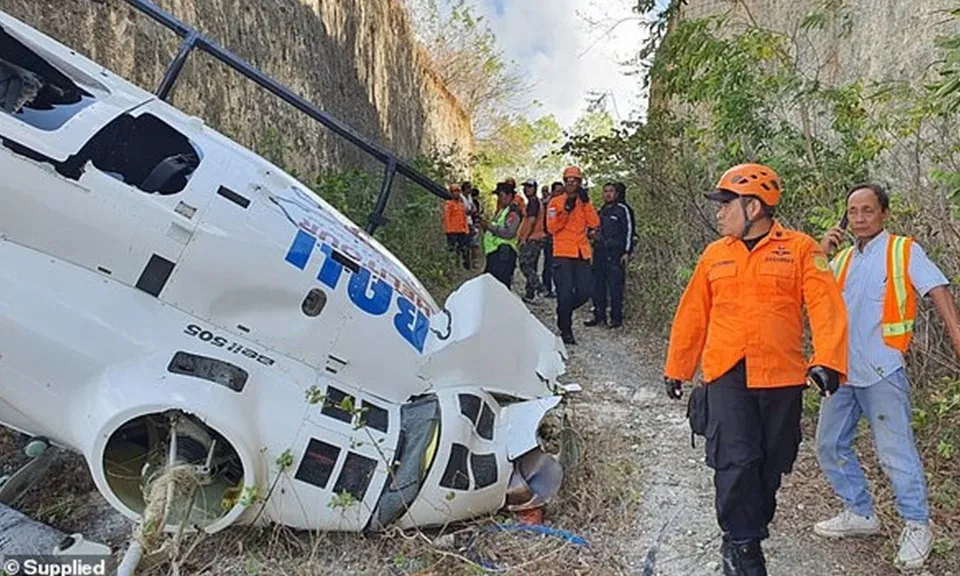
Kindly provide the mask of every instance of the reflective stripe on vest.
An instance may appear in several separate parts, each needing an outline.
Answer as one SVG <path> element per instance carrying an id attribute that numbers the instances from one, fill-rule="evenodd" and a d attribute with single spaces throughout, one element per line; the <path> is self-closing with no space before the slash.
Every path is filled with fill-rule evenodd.
<path id="1" fill-rule="evenodd" d="M 912 240 L 901 236 L 891 236 L 887 252 L 888 289 L 884 304 L 884 322 L 882 328 L 884 338 L 893 342 L 894 347 L 905 350 L 912 335 L 915 321 L 915 303 L 912 287 L 909 283 L 909 251 Z M 893 301 L 889 298 L 893 292 Z"/>
<path id="2" fill-rule="evenodd" d="M 841 288 L 844 284 L 849 263 L 853 250 L 852 246 L 844 249 L 839 252 L 831 264 L 835 276 Z"/>
<path id="3" fill-rule="evenodd" d="M 881 326 L 883 339 L 886 344 L 902 352 L 906 352 L 911 339 L 915 323 L 916 303 L 909 275 L 909 263 L 910 247 L 913 241 L 910 237 L 890 235 L 886 248 L 886 268 L 887 284 L 883 307 Z M 841 290 L 844 284 L 853 252 L 853 247 L 848 247 L 837 254 L 831 265 Z"/>
<path id="4" fill-rule="evenodd" d="M 518 240 L 516 235 L 511 239 L 502 238 L 487 230 L 483 236 L 483 249 L 485 254 L 489 254 L 497 250 L 499 246 L 505 244 L 511 247 L 514 251 L 518 251 Z M 508 204 L 496 217 L 492 224 L 498 227 L 504 227 L 511 207 Z"/>

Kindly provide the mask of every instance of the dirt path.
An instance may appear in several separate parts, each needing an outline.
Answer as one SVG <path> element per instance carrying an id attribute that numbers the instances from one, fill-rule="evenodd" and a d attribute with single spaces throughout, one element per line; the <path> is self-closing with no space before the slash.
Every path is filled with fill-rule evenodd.
<path id="1" fill-rule="evenodd" d="M 574 329 L 578 344 L 570 347 L 569 378 L 585 388 L 576 404 L 579 410 L 588 410 L 597 420 L 615 420 L 624 434 L 633 438 L 632 446 L 641 467 L 639 493 L 643 503 L 631 538 L 621 544 L 629 574 L 676 576 L 701 576 L 722 574 L 719 553 L 720 533 L 714 514 L 712 475 L 704 463 L 703 438 L 697 437 L 696 449 L 691 447 L 690 433 L 685 416 L 685 400 L 676 403 L 666 397 L 661 384 L 665 343 L 645 336 L 634 329 L 586 328 L 581 322 L 588 318 L 589 303 L 574 315 Z M 837 503 L 822 480 L 812 451 L 811 434 L 806 435 L 794 474 L 785 477 L 771 538 L 764 543 L 770 575 L 814 576 L 847 575 L 879 576 L 898 573 L 889 566 L 898 527 L 881 537 L 850 544 L 824 541 L 812 533 L 812 523 L 837 511 Z M 552 330 L 555 325 L 552 299 L 531 304 L 531 310 Z M 929 568 L 919 574 L 946 576 L 951 571 Z"/>

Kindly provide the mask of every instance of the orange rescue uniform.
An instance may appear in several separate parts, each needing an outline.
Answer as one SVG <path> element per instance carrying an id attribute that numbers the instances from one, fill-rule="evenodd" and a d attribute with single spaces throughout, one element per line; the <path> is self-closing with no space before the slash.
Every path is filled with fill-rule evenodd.
<path id="1" fill-rule="evenodd" d="M 465 234 L 469 232 L 465 207 L 460 197 L 455 199 L 446 201 L 444 206 L 443 221 L 444 233 L 451 234 L 461 233 Z"/>
<path id="2" fill-rule="evenodd" d="M 598 228 L 600 224 L 599 216 L 591 203 L 584 203 L 578 197 L 574 208 L 569 213 L 565 209 L 567 195 L 563 193 L 551 199 L 547 207 L 546 224 L 548 233 L 553 237 L 553 258 L 576 258 L 589 260 L 592 256 L 592 248 L 585 232 L 590 228 Z"/>
<path id="3" fill-rule="evenodd" d="M 710 384 L 745 357 L 748 388 L 774 388 L 804 384 L 809 365 L 821 365 L 836 370 L 845 382 L 847 370 L 847 316 L 840 289 L 831 272 L 828 261 L 815 241 L 805 234 L 785 228 L 776 221 L 769 233 L 750 252 L 740 239 L 726 237 L 711 243 L 704 251 L 681 299 L 672 325 L 665 372 L 666 377 L 684 381 L 692 380 L 700 355 L 704 381 Z M 803 351 L 803 304 L 806 308 L 813 335 L 814 355 L 808 366 Z"/>

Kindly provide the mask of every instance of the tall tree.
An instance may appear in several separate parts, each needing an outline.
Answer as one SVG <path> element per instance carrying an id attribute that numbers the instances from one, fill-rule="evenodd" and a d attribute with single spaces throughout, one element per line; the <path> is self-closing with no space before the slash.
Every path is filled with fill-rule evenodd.
<path id="1" fill-rule="evenodd" d="M 532 121 L 519 115 L 508 117 L 501 117 L 495 130 L 488 139 L 479 144 L 474 178 L 483 186 L 488 186 L 509 176 L 521 179 L 533 177 L 541 180 L 558 177 L 563 157 L 557 153 L 562 137 L 562 130 L 554 115 L 546 115 Z"/>
<path id="2" fill-rule="evenodd" d="M 480 141 L 490 138 L 511 115 L 524 112 L 532 102 L 532 85 L 519 71 L 515 63 L 506 59 L 484 17 L 479 13 L 471 0 L 406 0 L 418 38 L 432 58 L 435 71 L 471 117 L 475 136 Z"/>

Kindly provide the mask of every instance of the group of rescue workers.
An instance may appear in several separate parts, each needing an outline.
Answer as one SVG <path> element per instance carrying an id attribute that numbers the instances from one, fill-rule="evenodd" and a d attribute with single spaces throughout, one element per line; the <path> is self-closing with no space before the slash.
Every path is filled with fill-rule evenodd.
<path id="1" fill-rule="evenodd" d="M 529 303 L 540 297 L 556 299 L 557 325 L 564 344 L 575 344 L 572 327 L 572 313 L 589 301 L 593 301 L 593 318 L 584 324 L 591 326 L 603 325 L 613 328 L 622 326 L 626 266 L 634 247 L 634 213 L 626 203 L 626 187 L 620 182 L 606 183 L 603 188 L 603 204 L 598 213 L 592 203 L 580 167 L 570 166 L 563 171 L 562 180 L 542 188 L 538 197 L 537 181 L 531 179 L 523 182 L 523 195 L 517 194 L 515 179 L 509 178 L 497 184 L 494 192 L 497 202 L 493 219 L 486 218 L 475 188 L 469 182 L 448 185 L 453 198 L 444 204 L 443 223 L 449 249 L 456 253 L 464 268 L 471 269 L 476 259 L 476 246 L 485 256 L 485 270 L 511 290 L 517 263 L 526 282 L 523 300 Z M 539 271 L 539 260 L 542 252 L 544 266 Z"/>
<path id="2" fill-rule="evenodd" d="M 772 167 L 748 162 L 728 169 L 706 198 L 716 203 L 719 238 L 705 248 L 682 295 L 672 324 L 664 371 L 666 394 L 675 401 L 682 398 L 683 382 L 692 380 L 699 365 L 704 385 L 692 387 L 686 412 L 692 432 L 705 437 L 705 462 L 714 472 L 716 518 L 723 534 L 720 551 L 725 576 L 762 576 L 768 574 L 761 542 L 768 538 L 783 475 L 792 472 L 802 438 L 801 420 L 804 389 L 814 385 L 821 396 L 816 442 L 818 462 L 829 484 L 842 501 L 843 511 L 814 525 L 813 531 L 821 537 L 834 538 L 877 534 L 881 529 L 864 474 L 852 446 L 861 417 L 869 422 L 878 458 L 894 489 L 898 512 L 904 521 L 896 564 L 903 569 L 920 569 L 933 549 L 934 539 L 924 469 L 913 437 L 910 386 L 904 362 L 917 322 L 917 300 L 929 295 L 960 359 L 960 321 L 945 276 L 913 238 L 889 233 L 885 228 L 890 213 L 888 192 L 876 183 L 861 183 L 847 190 L 844 218 L 818 242 L 808 235 L 784 226 L 775 216 L 785 185 Z M 571 313 L 593 296 L 595 311 L 590 326 L 606 322 L 606 291 L 611 294 L 611 326 L 621 326 L 624 270 L 634 245 L 633 212 L 624 203 L 624 186 L 612 183 L 604 186 L 604 204 L 599 214 L 592 206 L 579 167 L 569 167 L 538 203 L 534 181 L 523 184 L 527 203 L 517 199 L 511 180 L 498 184 L 496 216 L 488 222 L 477 209 L 464 211 L 449 202 L 444 218 L 452 247 L 467 246 L 470 227 L 475 225 L 489 272 L 510 288 L 518 253 L 526 283 L 525 301 L 556 286 L 557 324 L 564 342 L 573 343 Z M 804 353 L 804 308 L 811 332 L 812 357 Z M 543 277 L 536 279 L 536 260 L 540 250 L 546 255 Z"/>

